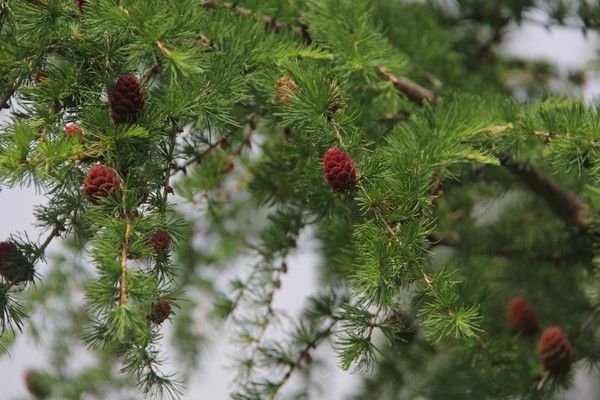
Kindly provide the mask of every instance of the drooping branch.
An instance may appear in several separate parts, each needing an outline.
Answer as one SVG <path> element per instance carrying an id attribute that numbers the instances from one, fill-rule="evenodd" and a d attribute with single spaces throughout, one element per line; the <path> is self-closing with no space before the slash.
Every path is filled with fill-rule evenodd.
<path id="1" fill-rule="evenodd" d="M 582 231 L 586 231 L 589 227 L 591 222 L 589 212 L 589 206 L 580 198 L 574 193 L 562 187 L 554 180 L 540 170 L 529 164 L 521 163 L 505 158 L 501 162 L 509 171 L 534 192 L 545 200 L 557 215 L 568 225 L 576 228 Z"/>
<path id="2" fill-rule="evenodd" d="M 389 235 L 391 240 L 398 240 L 397 236 L 400 232 L 401 227 L 401 223 L 392 224 L 386 219 L 381 209 L 375 203 L 362 183 L 359 180 L 357 187 L 366 197 L 370 204 L 369 209 L 373 214 L 375 218 L 386 230 Z M 333 118 L 328 118 L 329 123 L 335 133 L 338 142 L 342 148 L 346 148 L 341 132 L 340 126 L 338 124 Z M 421 274 L 428 289 L 433 290 L 432 279 L 425 270 L 421 270 Z"/>
<path id="3" fill-rule="evenodd" d="M 279 391 L 291 377 L 295 370 L 301 368 L 304 364 L 308 364 L 311 359 L 310 352 L 311 350 L 316 348 L 322 341 L 330 336 L 335 325 L 337 324 L 338 320 L 333 320 L 329 325 L 322 330 L 316 333 L 316 334 L 299 352 L 294 362 L 289 364 L 285 373 L 279 382 L 275 385 L 276 389 L 266 398 L 269 400 L 274 400 L 276 395 Z"/>

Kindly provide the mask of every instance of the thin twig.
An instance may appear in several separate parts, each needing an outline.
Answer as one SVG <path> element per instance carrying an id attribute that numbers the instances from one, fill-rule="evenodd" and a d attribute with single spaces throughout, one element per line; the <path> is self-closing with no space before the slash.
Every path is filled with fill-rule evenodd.
<path id="1" fill-rule="evenodd" d="M 60 229 L 56 224 L 50 233 L 46 238 L 42 244 L 38 247 L 38 251 L 35 254 L 31 261 L 32 264 L 35 264 L 44 254 L 46 249 L 52 241 L 52 240 L 58 236 L 59 236 L 60 230 Z"/>
<path id="2" fill-rule="evenodd" d="M 193 164 L 201 161 L 204 157 L 210 153 L 216 148 L 220 146 L 223 143 L 227 142 L 228 138 L 233 134 L 231 133 L 225 135 L 220 139 L 213 143 L 208 143 L 207 147 L 199 153 L 197 153 L 193 158 L 186 160 L 183 164 L 172 166 L 171 170 L 173 174 L 177 172 L 182 171 L 185 173 L 188 167 Z"/>
<path id="3" fill-rule="evenodd" d="M 377 69 L 385 78 L 393 84 L 395 88 L 407 96 L 408 99 L 420 105 L 426 102 L 436 105 L 441 103 L 442 99 L 436 94 L 428 89 L 425 88 L 411 80 L 403 76 L 399 76 L 392 74 L 385 66 L 381 66 Z"/>
<path id="4" fill-rule="evenodd" d="M 194 163 L 200 163 L 202 159 L 218 147 L 228 144 L 229 139 L 235 134 L 235 131 L 230 131 L 222 136 L 220 139 L 213 143 L 207 143 L 207 147 L 193 157 L 187 160 L 182 164 L 172 166 L 172 173 L 174 174 L 180 171 L 186 172 L 187 168 Z M 230 154 L 234 156 L 239 156 L 245 146 L 250 145 L 251 141 L 250 140 L 253 133 L 255 133 L 255 125 L 253 117 L 250 117 L 245 123 L 250 125 L 250 132 L 244 139 L 239 147 Z"/>
<path id="5" fill-rule="evenodd" d="M 126 229 L 125 236 L 122 247 L 121 252 L 121 270 L 119 288 L 119 305 L 127 304 L 128 293 L 127 276 L 127 261 L 129 249 L 129 243 L 132 233 L 132 224 L 130 215 L 125 210 Z"/>
<path id="6" fill-rule="evenodd" d="M 288 365 L 287 370 L 281 380 L 277 383 L 276 388 L 267 398 L 269 400 L 274 400 L 277 393 L 291 377 L 294 371 L 302 366 L 303 361 L 309 356 L 311 349 L 315 349 L 322 340 L 330 336 L 331 332 L 338 321 L 334 319 L 326 328 L 316 334 L 314 338 L 301 349 L 298 355 L 293 363 Z"/>
<path id="7" fill-rule="evenodd" d="M 177 134 L 181 132 L 182 130 L 178 125 L 174 118 L 171 122 L 171 134 L 169 140 L 169 145 L 168 164 L 166 168 L 164 177 L 163 186 L 163 197 L 166 202 L 169 193 L 172 193 L 172 189 L 170 186 L 170 179 L 172 175 L 173 163 L 173 158 L 175 150 Z"/>
<path id="8" fill-rule="evenodd" d="M 169 57 L 171 56 L 171 52 L 160 40 L 156 40 L 156 45 L 161 52 L 164 56 Z"/>
<path id="9" fill-rule="evenodd" d="M 328 120 L 333 129 L 339 144 L 342 148 L 346 148 L 346 146 L 342 136 L 339 128 L 339 124 L 332 118 L 328 118 Z"/>
<path id="10" fill-rule="evenodd" d="M 201 6 L 208 9 L 216 9 L 221 8 L 234 14 L 246 17 L 251 17 L 256 19 L 262 23 L 265 27 L 267 29 L 277 32 L 289 31 L 295 33 L 306 43 L 311 43 L 312 39 L 306 26 L 301 24 L 295 25 L 268 15 L 260 14 L 251 9 L 237 5 L 235 2 L 225 2 L 219 3 L 212 0 L 206 0 L 201 2 Z"/>
<path id="11" fill-rule="evenodd" d="M 275 316 L 275 311 L 273 307 L 273 303 L 275 292 L 281 288 L 280 284 L 281 276 L 283 272 L 283 268 L 274 268 L 273 273 L 271 276 L 271 286 L 267 295 L 266 304 L 266 313 L 262 317 L 259 330 L 254 336 L 251 349 L 248 358 L 252 362 L 253 362 L 262 348 L 263 340 L 268 331 L 270 326 L 270 320 Z M 245 375 L 245 383 L 247 384 L 251 378 L 251 374 Z"/>
<path id="12" fill-rule="evenodd" d="M 593 308 L 584 321 L 581 326 L 581 330 L 582 332 L 587 330 L 591 325 L 593 321 L 600 313 L 600 306 L 597 306 Z"/>
<path id="13" fill-rule="evenodd" d="M 545 371 L 543 375 L 539 381 L 536 388 L 539 392 L 542 389 L 550 375 L 550 371 Z"/>
<path id="14" fill-rule="evenodd" d="M 600 28 L 600 25 L 594 24 L 578 24 L 573 22 L 552 20 L 543 21 L 535 18 L 529 15 L 524 15 L 521 20 L 523 21 L 542 26 L 549 31 L 553 27 L 559 27 L 578 30 L 582 31 L 585 36 L 588 30 L 595 30 Z"/>

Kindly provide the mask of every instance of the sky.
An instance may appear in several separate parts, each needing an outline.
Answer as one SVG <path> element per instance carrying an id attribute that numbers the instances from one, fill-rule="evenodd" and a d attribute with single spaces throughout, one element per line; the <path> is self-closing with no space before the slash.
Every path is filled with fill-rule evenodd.
<path id="1" fill-rule="evenodd" d="M 593 34 L 585 37 L 577 30 L 566 28 L 553 28 L 548 30 L 539 25 L 525 23 L 520 27 L 515 27 L 503 48 L 506 53 L 519 57 L 551 60 L 565 70 L 586 67 L 595 56 L 598 40 Z M 235 347 L 231 342 L 231 337 L 222 334 L 223 328 L 212 332 L 210 343 L 205 348 L 200 369 L 191 381 L 184 399 L 227 399 L 231 389 L 230 384 L 234 371 L 230 368 L 232 356 L 235 352 Z M 288 258 L 289 273 L 283 276 L 281 290 L 276 293 L 274 306 L 285 310 L 292 315 L 296 315 L 302 307 L 304 299 L 317 290 L 316 272 L 319 264 L 318 253 L 314 250 L 318 244 L 311 233 L 308 229 L 298 242 L 299 249 Z M 0 400 L 26 397 L 26 390 L 23 383 L 24 370 L 45 366 L 44 352 L 42 353 L 31 338 L 22 335 L 11 350 L 10 357 L 0 358 Z M 0 239 L 16 231 L 36 232 L 32 210 L 34 205 L 44 202 L 43 198 L 30 189 L 3 189 L 0 193 L 0 208 L 3 222 L 0 226 Z M 323 357 L 332 368 L 326 368 L 325 391 L 319 398 L 331 400 L 340 400 L 354 391 L 359 380 L 351 374 L 340 371 L 336 366 L 336 359 L 328 345 L 321 345 L 316 354 Z M 574 388 L 563 397 L 570 400 L 591 400 L 596 398 L 590 391 L 590 378 L 583 369 L 577 372 Z M 584 91 L 584 97 L 589 103 L 600 94 L 600 79 L 591 77 Z M 49 252 L 57 251 L 57 245 L 51 245 Z M 543 19 L 545 15 L 534 15 L 539 19 Z"/>

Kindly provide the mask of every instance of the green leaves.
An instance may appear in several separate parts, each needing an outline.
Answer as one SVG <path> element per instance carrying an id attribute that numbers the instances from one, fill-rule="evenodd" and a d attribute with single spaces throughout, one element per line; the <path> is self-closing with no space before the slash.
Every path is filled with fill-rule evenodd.
<path id="1" fill-rule="evenodd" d="M 110 341 L 118 344 L 122 343 L 126 344 L 130 342 L 143 345 L 147 342 L 149 336 L 148 323 L 143 320 L 138 312 L 126 304 L 120 304 L 110 314 L 106 322 L 106 336 Z"/>
<path id="2" fill-rule="evenodd" d="M 548 164 L 560 175 L 556 180 L 578 193 L 583 186 L 592 210 L 598 210 L 600 128 L 596 112 L 573 100 L 551 99 L 532 105 L 516 103 L 501 89 L 507 62 L 478 47 L 483 36 L 501 30 L 507 16 L 525 10 L 523 5 L 461 1 L 454 16 L 423 2 L 333 0 L 159 1 L 87 1 L 82 13 L 67 0 L 0 2 L 0 84 L 2 101 L 16 89 L 9 120 L 0 137 L 0 181 L 10 187 L 33 182 L 49 196 L 49 204 L 35 210 L 39 225 L 74 241 L 84 261 L 76 265 L 85 277 L 78 279 L 73 269 L 47 275 L 43 290 L 29 300 L 43 305 L 50 296 L 61 297 L 73 308 L 70 294 L 85 291 L 85 310 L 68 310 L 74 336 L 86 325 L 82 341 L 101 356 L 98 369 L 65 384 L 55 396 L 75 398 L 98 389 L 90 376 L 107 386 L 118 381 L 108 372 L 116 359 L 123 365 L 124 381 L 135 381 L 147 396 L 178 396 L 177 381 L 158 370 L 164 363 L 160 350 L 162 328 L 147 315 L 157 299 L 177 300 L 180 288 L 191 299 L 175 314 L 175 339 L 188 365 L 196 365 L 203 332 L 208 323 L 206 302 L 215 299 L 213 315 L 236 324 L 240 352 L 234 399 L 274 398 L 297 371 L 314 367 L 312 350 L 333 336 L 341 367 L 364 372 L 380 367 L 369 379 L 383 384 L 366 396 L 436 397 L 422 388 L 457 385 L 463 393 L 491 394 L 482 377 L 510 365 L 512 348 L 500 315 L 506 291 L 533 291 L 539 299 L 549 298 L 547 281 L 577 287 L 563 321 L 576 328 L 586 307 L 597 304 L 593 280 L 587 279 L 597 237 L 567 230 L 538 197 L 523 194 L 527 188 L 502 169 L 506 159 L 526 159 L 532 164 Z M 279 312 L 275 299 L 287 293 L 288 259 L 307 236 L 318 259 L 318 285 L 325 286 L 296 318 Z M 117 75 L 134 74 L 143 83 L 145 107 L 135 123 L 114 124 L 105 98 Z M 359 176 L 355 191 L 334 194 L 326 184 L 321 164 L 325 150 L 334 146 L 344 149 L 355 161 Z M 97 162 L 117 170 L 121 190 L 93 205 L 82 194 L 83 176 Z M 23 324 L 24 312 L 18 293 L 0 285 L 0 326 L 6 335 Z M 384 70 L 443 95 L 443 104 L 412 104 Z M 393 316 L 401 310 L 418 317 L 412 338 L 403 342 Z M 168 250 L 152 248 L 148 235 L 161 228 L 174 240 Z M 465 352 L 477 348 L 480 371 L 462 366 Z M 64 126 L 73 121 L 85 131 L 84 138 L 64 138 Z M 55 363 L 63 371 L 67 358 L 64 344 L 55 346 Z M 526 387 L 535 372 L 536 362 L 519 370 Z M 577 351 L 594 356 L 592 333 Z M 480 218 L 480 209 L 490 202 L 497 206 L 492 217 Z M 219 287 L 227 270 L 236 269 L 229 286 Z M 26 243 L 39 258 L 47 246 Z M 191 221 L 184 225 L 170 204 L 174 204 Z M 30 79 L 37 69 L 49 74 L 45 80 Z M 240 275 L 235 267 L 248 260 L 250 266 Z M 520 204 L 520 208 L 506 206 L 504 195 Z M 465 381 L 482 387 L 481 391 L 467 391 Z M 541 310 L 549 321 L 556 306 Z M 278 93 L 282 77 L 289 93 Z M 478 93 L 451 93 L 469 87 Z M 425 377 L 410 384 L 417 371 Z"/>
<path id="3" fill-rule="evenodd" d="M 376 80 L 376 67 L 381 66 L 386 66 L 397 73 L 406 67 L 406 61 L 402 55 L 392 47 L 384 36 L 377 29 L 374 25 L 369 3 L 365 1 L 330 0 L 322 1 L 307 1 L 309 11 L 306 16 L 306 20 L 311 29 L 312 38 L 325 47 L 330 48 L 339 61 L 335 67 L 344 77 L 357 74 L 365 81 L 371 83 Z"/>

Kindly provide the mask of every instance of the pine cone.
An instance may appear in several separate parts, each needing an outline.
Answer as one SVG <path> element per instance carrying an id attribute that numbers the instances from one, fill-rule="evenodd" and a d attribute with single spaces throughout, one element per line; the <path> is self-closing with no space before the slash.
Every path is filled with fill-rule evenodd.
<path id="1" fill-rule="evenodd" d="M 112 118 L 115 123 L 132 122 L 136 120 L 143 110 L 144 104 L 144 92 L 137 77 L 129 75 L 125 75 L 118 78 L 109 95 L 109 101 L 112 112 Z"/>
<path id="2" fill-rule="evenodd" d="M 288 76 L 284 76 L 276 81 L 275 85 L 275 89 L 277 97 L 280 103 L 285 104 L 289 104 L 291 97 L 298 91 L 298 87 L 292 78 Z"/>
<path id="3" fill-rule="evenodd" d="M 75 0 L 75 2 L 79 9 L 81 14 L 83 14 L 83 9 L 85 5 L 86 1 L 87 0 Z"/>
<path id="4" fill-rule="evenodd" d="M 539 346 L 539 356 L 542 363 L 547 370 L 554 374 L 561 374 L 566 372 L 570 369 L 571 361 L 571 345 L 568 339 L 560 328 L 555 326 L 548 328 L 543 331 Z"/>
<path id="5" fill-rule="evenodd" d="M 509 325 L 513 332 L 526 336 L 531 336 L 538 332 L 540 328 L 539 319 L 537 314 L 531 304 L 521 297 L 513 297 L 507 305 L 507 313 Z"/>
<path id="6" fill-rule="evenodd" d="M 50 397 L 52 390 L 52 386 L 51 379 L 49 375 L 40 371 L 30 370 L 25 373 L 25 384 L 28 390 L 35 398 L 40 400 Z"/>
<path id="7" fill-rule="evenodd" d="M 77 125 L 73 123 L 69 124 L 65 127 L 64 132 L 66 137 L 70 137 L 79 136 L 80 139 L 83 139 L 84 135 L 83 130 Z"/>
<path id="8" fill-rule="evenodd" d="M 34 268 L 32 263 L 25 257 L 14 243 L 9 241 L 0 242 L 0 275 L 9 283 L 14 285 L 28 281 L 33 281 L 34 275 Z"/>
<path id="9" fill-rule="evenodd" d="M 148 314 L 148 319 L 154 323 L 160 325 L 170 316 L 171 312 L 171 304 L 166 299 L 161 299 L 154 303 L 153 303 L 151 311 L 149 315 Z"/>
<path id="10" fill-rule="evenodd" d="M 38 83 L 39 83 L 50 76 L 49 75 L 48 72 L 40 70 L 36 70 L 34 77 L 35 82 Z"/>
<path id="11" fill-rule="evenodd" d="M 101 164 L 95 164 L 89 171 L 84 181 L 84 185 L 83 189 L 86 196 L 90 202 L 95 203 L 99 197 L 104 197 L 108 196 L 120 188 L 120 181 L 116 171 Z"/>
<path id="12" fill-rule="evenodd" d="M 409 343 L 413 341 L 417 335 L 418 331 L 418 327 L 412 317 L 403 312 L 399 311 L 395 311 L 386 319 L 385 324 L 389 326 L 393 331 L 394 333 L 393 337 L 396 339 L 397 343 Z"/>
<path id="13" fill-rule="evenodd" d="M 170 242 L 170 238 L 167 232 L 162 229 L 158 229 L 151 234 L 149 239 L 150 243 L 156 252 L 160 253 L 165 252 L 169 248 Z"/>
<path id="14" fill-rule="evenodd" d="M 334 191 L 345 191 L 353 189 L 356 185 L 357 181 L 356 169 L 353 160 L 343 151 L 337 148 L 329 148 L 325 154 L 323 160 L 323 171 L 330 186 Z"/>

